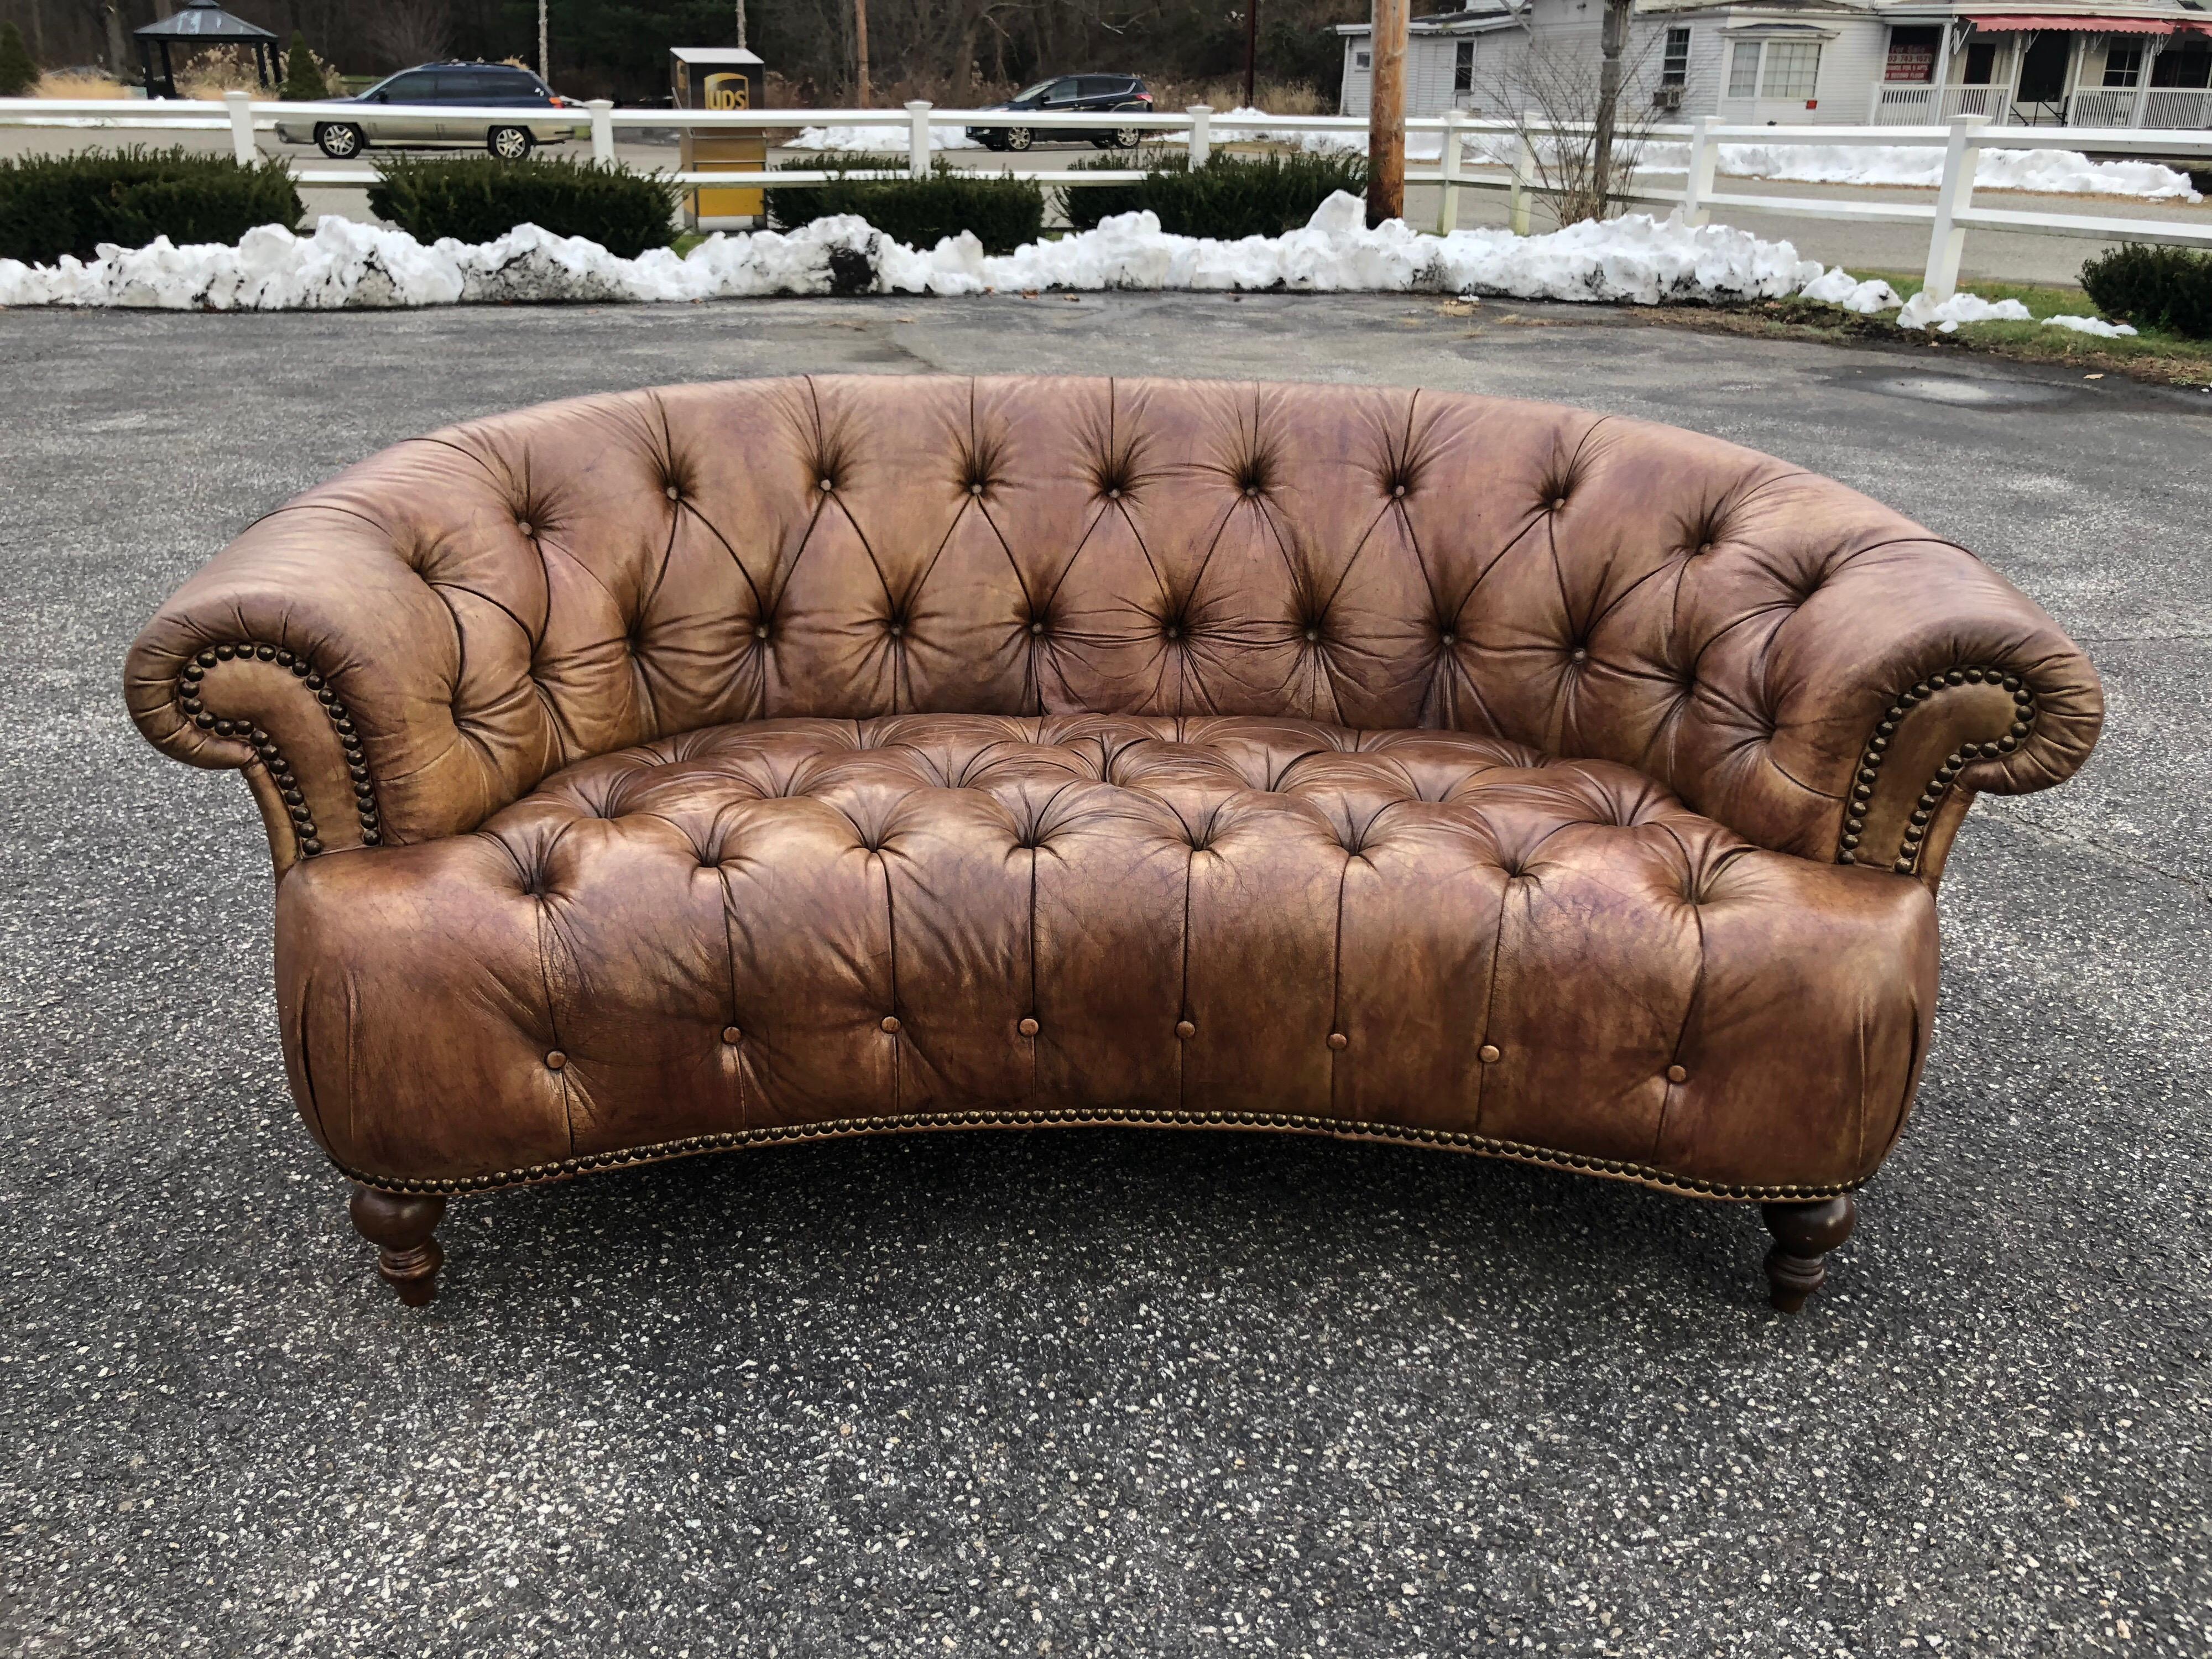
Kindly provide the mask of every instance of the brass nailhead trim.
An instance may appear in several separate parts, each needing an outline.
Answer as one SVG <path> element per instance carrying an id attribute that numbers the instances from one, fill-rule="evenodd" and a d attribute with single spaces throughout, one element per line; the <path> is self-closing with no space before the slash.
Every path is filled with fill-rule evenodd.
<path id="1" fill-rule="evenodd" d="M 2019 676 L 1991 666 L 1954 667 L 1917 683 L 1893 701 L 1866 746 L 1850 791 L 1835 861 L 1844 864 L 1856 864 L 1866 810 L 1892 737 L 1911 709 L 1944 689 L 1966 684 L 1996 684 L 2012 693 L 2017 717 L 2004 735 L 1991 742 L 1966 742 L 1949 754 L 1917 799 L 1891 870 L 1897 874 L 1917 874 L 1927 826 L 1959 772 L 1973 761 L 2014 751 L 2028 733 L 2038 711 L 2033 693 L 2023 686 Z"/>
<path id="2" fill-rule="evenodd" d="M 376 846 L 381 841 L 380 819 L 373 781 L 362 753 L 362 743 L 346 708 L 303 654 L 264 642 L 237 641 L 201 649 L 179 673 L 177 706 L 195 726 L 223 737 L 237 736 L 249 739 L 287 804 L 302 856 L 316 855 L 325 849 L 292 767 L 266 732 L 251 724 L 219 718 L 204 708 L 198 691 L 208 670 L 222 661 L 258 659 L 289 670 L 314 697 L 330 720 L 347 762 L 363 845 Z"/>
<path id="3" fill-rule="evenodd" d="M 1431 1146 L 1544 1167 L 1606 1175 L 1685 1194 L 1724 1200 L 1815 1201 L 1856 1190 L 1858 1183 L 1824 1186 L 1733 1184 L 1694 1179 L 1641 1164 L 1572 1153 L 1459 1131 L 1278 1113 L 1201 1111 L 1151 1108 L 1066 1109 L 1018 1108 L 913 1113 L 882 1118 L 848 1118 L 704 1134 L 474 1176 L 442 1179 L 410 1179 L 375 1176 L 331 1160 L 345 1176 L 383 1191 L 404 1194 L 472 1194 L 550 1181 L 686 1156 L 793 1140 L 832 1139 L 913 1130 L 978 1127 L 1102 1127 L 1141 1122 L 1191 1128 L 1229 1125 Z"/>

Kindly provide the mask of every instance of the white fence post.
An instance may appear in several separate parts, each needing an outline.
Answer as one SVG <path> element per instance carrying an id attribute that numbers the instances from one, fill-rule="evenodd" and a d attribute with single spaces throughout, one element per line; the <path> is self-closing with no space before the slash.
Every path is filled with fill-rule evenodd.
<path id="1" fill-rule="evenodd" d="M 592 100 L 586 105 L 590 112 L 590 129 L 592 158 L 595 162 L 610 163 L 616 160 L 614 135 L 611 115 L 614 105 L 611 100 Z"/>
<path id="2" fill-rule="evenodd" d="M 1955 294 L 1965 238 L 1965 228 L 1954 222 L 1957 213 L 1970 209 L 1985 116 L 1964 116 L 1951 123 L 1922 290 L 1938 304 L 1949 299 Z"/>
<path id="3" fill-rule="evenodd" d="M 1437 222 L 1437 235 L 1449 236 L 1455 228 L 1458 202 L 1458 188 L 1462 162 L 1464 110 L 1455 107 L 1445 112 L 1440 167 L 1441 197 Z"/>
<path id="4" fill-rule="evenodd" d="M 1510 227 L 1514 234 L 1526 236 L 1530 232 L 1532 191 L 1537 176 L 1536 157 L 1529 126 L 1536 118 L 1533 112 L 1524 112 L 1516 126 L 1516 149 L 1512 169 L 1510 200 Z"/>
<path id="5" fill-rule="evenodd" d="M 222 96 L 228 111 L 234 158 L 240 165 L 252 166 L 258 161 L 258 154 L 253 131 L 250 96 L 245 91 L 228 91 Z"/>
<path id="6" fill-rule="evenodd" d="M 1211 106 L 1201 104 L 1188 106 L 1188 112 L 1191 119 L 1188 148 L 1188 164 L 1194 169 L 1204 167 L 1210 156 L 1210 125 Z"/>
<path id="7" fill-rule="evenodd" d="M 1710 131 L 1717 118 L 1707 114 L 1693 120 L 1682 208 L 1683 223 L 1694 227 L 1710 222 L 1710 210 L 1703 204 L 1714 192 L 1719 146 L 1711 139 Z"/>
<path id="8" fill-rule="evenodd" d="M 928 118 L 933 106 L 927 100 L 910 100 L 904 105 L 909 117 L 908 161 L 910 176 L 916 179 L 927 179 L 930 171 L 930 129 Z"/>

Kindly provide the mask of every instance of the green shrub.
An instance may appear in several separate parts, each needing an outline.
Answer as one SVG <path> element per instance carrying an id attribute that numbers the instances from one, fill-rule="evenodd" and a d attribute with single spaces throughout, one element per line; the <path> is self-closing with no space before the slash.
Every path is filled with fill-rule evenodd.
<path id="1" fill-rule="evenodd" d="M 330 94 L 321 68 L 318 64 L 302 32 L 295 29 L 291 38 L 281 94 L 284 101 L 313 101 L 325 99 Z"/>
<path id="2" fill-rule="evenodd" d="M 29 95 L 40 74 L 27 50 L 19 28 L 12 21 L 0 26 L 0 97 L 21 97 Z"/>
<path id="3" fill-rule="evenodd" d="M 1141 185 L 1074 187 L 1066 191 L 1067 218 L 1077 231 L 1092 228 L 1107 215 L 1148 208 L 1158 216 L 1163 229 L 1172 234 L 1231 240 L 1250 235 L 1271 236 L 1305 226 L 1316 209 L 1334 191 L 1364 194 L 1366 173 L 1364 157 L 1306 155 L 1246 157 L 1223 154 L 1210 157 L 1205 166 L 1193 170 L 1185 156 L 1166 153 L 1152 160 Z M 1075 162 L 1072 170 L 1109 170 L 1127 164 L 1110 157 Z"/>
<path id="4" fill-rule="evenodd" d="M 988 254 L 1004 254 L 1039 238 L 1042 230 L 1043 192 L 1036 183 L 1017 177 L 981 177 L 957 173 L 940 158 L 927 178 L 849 179 L 841 176 L 854 172 L 883 172 L 899 165 L 896 158 L 832 153 L 779 163 L 777 171 L 822 170 L 840 173 L 839 181 L 820 187 L 772 187 L 765 192 L 768 216 L 780 228 L 793 229 L 830 216 L 854 213 L 893 239 L 923 251 L 964 230 L 974 233 Z"/>
<path id="5" fill-rule="evenodd" d="M 526 222 L 560 235 L 587 238 L 621 257 L 630 258 L 673 241 L 677 185 L 615 164 L 566 159 L 379 158 L 377 179 L 368 191 L 371 210 L 427 244 L 446 236 L 472 244 L 489 241 Z"/>
<path id="6" fill-rule="evenodd" d="M 165 234 L 175 244 L 236 242 L 247 230 L 266 223 L 297 227 L 305 210 L 281 157 L 244 167 L 230 157 L 135 148 L 0 161 L 0 258 L 49 264 L 64 252 L 90 260 L 102 242 L 138 248 Z"/>
<path id="7" fill-rule="evenodd" d="M 2082 288 L 2104 314 L 2145 328 L 2161 328 L 2191 338 L 2212 338 L 2212 254 L 2183 248 L 2142 244 L 2124 244 L 2085 264 L 2080 275 Z"/>

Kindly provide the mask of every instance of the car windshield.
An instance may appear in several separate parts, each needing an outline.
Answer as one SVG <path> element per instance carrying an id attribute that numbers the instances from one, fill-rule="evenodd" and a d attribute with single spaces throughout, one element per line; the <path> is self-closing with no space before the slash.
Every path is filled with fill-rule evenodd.
<path id="1" fill-rule="evenodd" d="M 1039 97 L 1057 83 L 1060 77 L 1054 77 L 1045 82 L 1037 83 L 1018 93 L 1012 101 L 1018 103 L 1029 101 Z"/>

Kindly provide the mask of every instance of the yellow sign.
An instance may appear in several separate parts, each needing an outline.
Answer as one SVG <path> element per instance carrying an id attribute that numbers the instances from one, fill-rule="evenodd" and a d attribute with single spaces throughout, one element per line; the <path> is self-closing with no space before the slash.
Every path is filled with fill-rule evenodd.
<path id="1" fill-rule="evenodd" d="M 706 77 L 703 86 L 706 108 L 709 110 L 741 110 L 749 108 L 750 83 L 745 75 L 736 73 L 715 73 Z"/>

